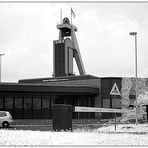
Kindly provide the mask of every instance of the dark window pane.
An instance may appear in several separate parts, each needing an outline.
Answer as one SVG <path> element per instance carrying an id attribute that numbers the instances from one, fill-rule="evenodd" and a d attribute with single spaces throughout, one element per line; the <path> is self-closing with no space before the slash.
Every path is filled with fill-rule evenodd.
<path id="1" fill-rule="evenodd" d="M 112 99 L 112 107 L 115 108 L 120 108 L 121 106 L 121 101 L 118 99 Z"/>
<path id="2" fill-rule="evenodd" d="M 41 109 L 41 98 L 33 98 L 33 109 Z"/>
<path id="3" fill-rule="evenodd" d="M 103 102 L 103 108 L 110 108 L 110 99 L 104 99 Z"/>
<path id="4" fill-rule="evenodd" d="M 24 109 L 31 109 L 32 107 L 32 98 L 30 97 L 25 97 L 24 100 Z"/>
<path id="5" fill-rule="evenodd" d="M 13 107 L 13 98 L 11 97 L 6 97 L 5 100 L 5 108 L 8 109 L 12 109 Z"/>
<path id="6" fill-rule="evenodd" d="M 15 109 L 22 109 L 22 98 L 20 97 L 15 97 Z"/>
<path id="7" fill-rule="evenodd" d="M 45 109 L 49 109 L 50 107 L 49 99 L 47 98 L 43 98 L 42 101 L 42 108 Z"/>
<path id="8" fill-rule="evenodd" d="M 0 97 L 0 109 L 3 109 L 3 97 Z"/>
<path id="9" fill-rule="evenodd" d="M 60 98 L 56 98 L 55 103 L 58 104 L 64 104 L 64 97 L 58 97 Z"/>
<path id="10" fill-rule="evenodd" d="M 71 99 L 70 98 L 66 98 L 65 103 L 66 104 L 71 105 Z"/>
<path id="11" fill-rule="evenodd" d="M 79 106 L 87 106 L 86 101 L 87 101 L 85 97 L 86 96 L 84 96 L 80 98 L 79 101 Z"/>
<path id="12" fill-rule="evenodd" d="M 90 102 L 91 100 L 91 106 L 94 107 L 95 107 L 95 99 L 93 98 L 91 98 Z"/>
<path id="13" fill-rule="evenodd" d="M 79 103 L 78 100 L 79 102 L 78 98 L 74 98 L 73 100 L 73 104 L 74 106 L 78 106 Z"/>

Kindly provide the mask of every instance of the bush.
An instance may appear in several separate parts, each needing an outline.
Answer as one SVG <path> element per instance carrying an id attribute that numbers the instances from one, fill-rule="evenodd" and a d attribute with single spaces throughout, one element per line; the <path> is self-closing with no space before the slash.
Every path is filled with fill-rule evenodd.
<path id="1" fill-rule="evenodd" d="M 120 123 L 135 123 L 136 118 L 136 114 L 134 113 L 128 113 L 125 118 L 122 119 L 121 118 Z M 138 114 L 138 122 L 141 123 L 145 123 L 146 122 L 146 118 L 145 118 L 144 114 Z"/>

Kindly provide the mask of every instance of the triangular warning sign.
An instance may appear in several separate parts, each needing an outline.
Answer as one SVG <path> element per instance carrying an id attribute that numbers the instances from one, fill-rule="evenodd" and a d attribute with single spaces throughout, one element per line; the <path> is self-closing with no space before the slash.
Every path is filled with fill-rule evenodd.
<path id="1" fill-rule="evenodd" d="M 118 88 L 116 83 L 115 82 L 111 90 L 110 95 L 120 95 L 120 92 Z"/>

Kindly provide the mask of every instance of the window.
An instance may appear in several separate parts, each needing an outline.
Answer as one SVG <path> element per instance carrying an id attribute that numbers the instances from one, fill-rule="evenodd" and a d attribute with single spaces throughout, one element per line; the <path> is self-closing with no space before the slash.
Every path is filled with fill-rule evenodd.
<path id="1" fill-rule="evenodd" d="M 95 99 L 93 98 L 91 98 L 91 106 L 94 107 L 95 107 Z"/>
<path id="2" fill-rule="evenodd" d="M 42 108 L 45 109 L 49 109 L 50 107 L 50 105 L 49 100 L 50 102 L 49 98 L 43 98 L 42 101 Z"/>
<path id="3" fill-rule="evenodd" d="M 121 103 L 120 99 L 112 99 L 112 108 L 121 108 Z"/>
<path id="4" fill-rule="evenodd" d="M 79 98 L 79 106 L 86 106 L 86 100 L 84 96 L 80 97 Z"/>
<path id="5" fill-rule="evenodd" d="M 3 97 L 0 97 L 0 109 L 3 109 Z"/>
<path id="6" fill-rule="evenodd" d="M 79 106 L 79 101 L 78 96 L 73 96 L 72 99 L 72 105 L 75 106 Z"/>
<path id="7" fill-rule="evenodd" d="M 5 100 L 5 109 L 13 109 L 13 98 L 11 97 L 6 97 Z"/>
<path id="8" fill-rule="evenodd" d="M 33 98 L 33 109 L 41 109 L 41 98 Z"/>
<path id="9" fill-rule="evenodd" d="M 103 108 L 110 108 L 110 99 L 103 99 Z"/>
<path id="10" fill-rule="evenodd" d="M 64 97 L 59 97 L 55 99 L 55 104 L 64 104 L 64 99 L 65 101 Z"/>
<path id="11" fill-rule="evenodd" d="M 22 98 L 20 97 L 16 97 L 15 100 L 15 109 L 22 109 Z"/>
<path id="12" fill-rule="evenodd" d="M 24 100 L 24 109 L 31 109 L 32 107 L 32 98 L 30 97 L 25 97 Z"/>

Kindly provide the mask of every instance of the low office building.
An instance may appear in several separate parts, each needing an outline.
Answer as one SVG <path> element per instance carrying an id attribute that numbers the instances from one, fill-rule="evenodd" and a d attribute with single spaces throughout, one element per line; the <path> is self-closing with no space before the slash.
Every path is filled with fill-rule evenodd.
<path id="1" fill-rule="evenodd" d="M 75 106 L 97 107 L 114 108 L 121 108 L 120 101 L 121 100 L 120 96 L 113 98 L 109 93 L 113 84 L 116 82 L 120 87 L 121 78 L 99 78 L 94 76 L 88 75 L 83 76 L 71 76 L 65 77 L 49 78 L 45 78 L 20 80 L 19 83 L 0 83 L 0 110 L 5 110 L 10 111 L 14 118 L 25 119 L 52 119 L 52 104 L 69 104 Z M 77 113 L 73 113 L 73 118 L 84 119 L 100 117 L 97 113 Z"/>
<path id="2" fill-rule="evenodd" d="M 78 28 L 71 24 L 68 18 L 64 18 L 62 23 L 57 25 L 57 29 L 59 29 L 59 39 L 54 41 L 53 42 L 53 77 L 48 78 L 26 79 L 19 80 L 19 83 L 0 83 L 0 110 L 5 110 L 10 111 L 14 118 L 19 119 L 52 119 L 52 104 L 69 104 L 75 106 L 95 107 L 108 108 L 117 108 L 128 107 L 129 104 L 133 104 L 135 99 L 135 95 L 134 88 L 135 81 L 131 78 L 110 77 L 102 78 L 86 74 L 75 33 Z M 113 114 L 109 113 L 79 113 L 73 112 L 73 118 L 77 119 L 102 118 L 111 118 Z M 115 95 L 110 95 L 110 91 L 115 83 L 116 83 L 122 95 L 113 96 Z M 73 59 L 75 59 L 80 75 L 75 76 L 73 72 Z M 147 86 L 147 79 L 141 79 L 140 84 L 139 82 L 141 88 Z"/>

